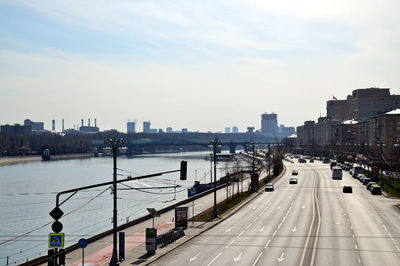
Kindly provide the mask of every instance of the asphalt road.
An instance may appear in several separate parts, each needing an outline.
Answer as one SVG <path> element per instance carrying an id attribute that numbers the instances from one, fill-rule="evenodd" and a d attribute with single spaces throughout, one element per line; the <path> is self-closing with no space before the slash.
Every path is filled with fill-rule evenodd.
<path id="1" fill-rule="evenodd" d="M 343 172 L 343 180 L 332 180 L 330 166 L 317 161 L 313 163 L 299 164 L 300 163 L 288 164 L 286 174 L 275 183 L 275 191 L 263 193 L 226 220 L 155 261 L 152 265 L 321 265 L 400 265 L 400 210 L 396 205 L 400 204 L 400 200 L 373 195 L 357 180 L 352 178 L 347 172 Z M 292 169 L 298 170 L 298 184 L 289 185 Z M 353 194 L 342 194 L 342 188 L 344 184 L 353 186 Z"/>

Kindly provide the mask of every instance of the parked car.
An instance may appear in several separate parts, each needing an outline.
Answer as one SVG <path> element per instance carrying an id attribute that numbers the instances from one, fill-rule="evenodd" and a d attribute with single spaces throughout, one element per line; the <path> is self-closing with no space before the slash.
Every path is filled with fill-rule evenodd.
<path id="1" fill-rule="evenodd" d="M 353 166 L 353 170 L 352 173 L 353 177 L 357 177 L 358 174 L 362 174 L 363 172 L 363 168 L 360 166 L 355 166 L 354 168 Z"/>
<path id="2" fill-rule="evenodd" d="M 371 179 L 366 177 L 367 178 L 364 178 L 363 182 L 362 180 L 363 185 L 367 185 L 370 181 L 371 183 Z"/>
<path id="3" fill-rule="evenodd" d="M 366 177 L 362 174 L 358 174 L 355 178 L 359 180 L 362 178 L 364 178 Z"/>
<path id="4" fill-rule="evenodd" d="M 374 182 L 369 182 L 366 187 L 368 191 L 369 189 L 370 191 L 370 187 L 373 185 L 378 185 Z"/>
<path id="5" fill-rule="evenodd" d="M 289 179 L 289 184 L 297 184 L 298 182 L 297 178 L 293 177 Z"/>
<path id="6" fill-rule="evenodd" d="M 350 167 L 349 166 L 345 166 L 344 169 L 346 171 L 350 171 Z M 351 172 L 350 174 L 352 174 Z"/>
<path id="7" fill-rule="evenodd" d="M 306 159 L 302 158 L 299 158 L 298 161 L 300 163 L 306 163 Z"/>
<path id="8" fill-rule="evenodd" d="M 328 158 L 323 158 L 323 163 L 326 164 L 330 163 L 330 159 Z"/>
<path id="9" fill-rule="evenodd" d="M 333 161 L 331 162 L 330 163 L 330 167 L 331 169 L 337 165 L 338 164 L 334 161 Z"/>
<path id="10" fill-rule="evenodd" d="M 296 170 L 292 170 L 292 175 L 298 175 L 298 171 Z"/>
<path id="11" fill-rule="evenodd" d="M 364 175 L 359 175 L 359 180 L 362 184 L 366 178 Z"/>
<path id="12" fill-rule="evenodd" d="M 310 158 L 309 161 L 310 163 L 314 163 L 314 159 L 312 158 Z"/>
<path id="13" fill-rule="evenodd" d="M 352 187 L 350 186 L 346 186 L 346 184 L 343 188 L 343 193 L 352 193 Z"/>
<path id="14" fill-rule="evenodd" d="M 274 191 L 274 185 L 270 183 L 268 183 L 267 185 L 266 183 L 265 190 L 266 191 Z"/>
<path id="15" fill-rule="evenodd" d="M 381 188 L 377 185 L 372 185 L 370 188 L 370 190 L 371 194 L 376 195 L 381 195 L 382 193 L 382 192 Z"/>

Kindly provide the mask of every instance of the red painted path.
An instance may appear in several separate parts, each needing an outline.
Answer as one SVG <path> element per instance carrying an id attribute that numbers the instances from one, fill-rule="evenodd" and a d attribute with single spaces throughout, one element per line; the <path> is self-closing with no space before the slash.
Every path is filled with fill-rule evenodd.
<path id="1" fill-rule="evenodd" d="M 91 266 L 99 266 L 104 264 L 108 264 L 112 256 L 112 244 L 88 256 L 84 258 L 84 265 Z M 142 231 L 126 237 L 125 238 L 125 252 L 126 254 L 135 247 L 142 243 L 144 243 L 145 239 L 145 231 Z M 168 222 L 162 222 L 154 226 L 157 228 L 157 234 L 161 234 L 174 226 L 174 223 Z M 82 266 L 82 260 L 77 261 L 70 265 L 72 266 Z M 145 252 L 145 250 L 142 251 Z"/>

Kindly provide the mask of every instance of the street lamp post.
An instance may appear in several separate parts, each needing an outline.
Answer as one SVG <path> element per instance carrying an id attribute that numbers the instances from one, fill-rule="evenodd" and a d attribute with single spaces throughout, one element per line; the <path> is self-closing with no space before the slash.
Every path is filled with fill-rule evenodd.
<path id="1" fill-rule="evenodd" d="M 126 140 L 121 138 L 116 139 L 110 138 L 104 140 L 104 144 L 110 146 L 107 150 L 113 153 L 113 209 L 113 250 L 111 259 L 109 265 L 118 265 L 119 263 L 117 252 L 117 185 L 116 180 L 117 182 L 117 152 L 119 147 L 120 149 L 120 151 L 126 151 L 126 147 L 121 147 L 118 146 L 120 145 L 124 145 L 126 144 Z"/>
<path id="2" fill-rule="evenodd" d="M 217 218 L 218 217 L 218 213 L 216 195 L 216 160 L 217 162 L 216 155 L 217 147 L 219 148 L 221 147 L 221 143 L 219 139 L 217 138 L 215 138 L 213 142 L 212 140 L 209 144 L 209 148 L 213 148 L 213 152 L 214 170 L 214 201 L 213 214 L 213 218 Z"/>

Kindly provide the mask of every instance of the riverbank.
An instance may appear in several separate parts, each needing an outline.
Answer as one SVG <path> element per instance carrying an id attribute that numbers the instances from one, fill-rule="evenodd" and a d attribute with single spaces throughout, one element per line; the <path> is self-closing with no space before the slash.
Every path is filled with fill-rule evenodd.
<path id="1" fill-rule="evenodd" d="M 25 156 L 5 157 L 0 157 L 0 166 L 10 165 L 13 164 L 26 163 L 31 162 L 42 161 L 42 157 L 39 155 L 35 155 L 31 156 Z M 54 155 L 50 156 L 52 161 L 58 160 L 79 159 L 89 158 L 93 157 L 93 153 L 82 153 L 80 154 L 72 154 Z"/>

